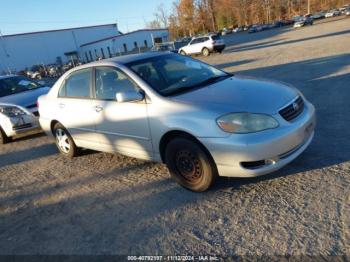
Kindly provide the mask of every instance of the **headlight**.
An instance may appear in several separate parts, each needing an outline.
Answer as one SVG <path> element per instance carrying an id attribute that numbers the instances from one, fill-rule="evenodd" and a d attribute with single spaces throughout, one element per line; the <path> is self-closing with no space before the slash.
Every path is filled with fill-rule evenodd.
<path id="1" fill-rule="evenodd" d="M 8 117 L 14 117 L 22 115 L 26 115 L 28 113 L 26 112 L 20 108 L 15 106 L 0 106 L 0 113 L 1 113 Z"/>
<path id="2" fill-rule="evenodd" d="M 226 132 L 233 133 L 240 133 L 238 134 L 250 133 L 276 128 L 279 126 L 278 122 L 271 116 L 263 114 L 243 113 L 232 113 L 223 116 L 217 119 L 217 123 L 222 130 Z"/>

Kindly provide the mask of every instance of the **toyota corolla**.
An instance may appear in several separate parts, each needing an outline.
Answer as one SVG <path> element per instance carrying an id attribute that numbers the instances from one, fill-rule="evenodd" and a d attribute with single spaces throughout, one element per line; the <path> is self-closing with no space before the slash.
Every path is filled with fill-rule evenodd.
<path id="1" fill-rule="evenodd" d="M 120 153 L 128 156 L 165 163 L 168 167 L 171 175 L 179 184 L 193 191 L 205 191 L 212 185 L 218 176 L 245 177 L 254 177 L 275 171 L 292 161 L 304 151 L 313 139 L 315 124 L 315 108 L 296 88 L 283 83 L 238 76 L 223 71 L 192 58 L 170 53 L 159 53 L 155 52 L 121 57 L 96 62 L 77 67 L 66 73 L 59 79 L 48 94 L 39 98 L 40 124 L 48 134 L 53 135 L 60 152 L 69 157 L 76 156 L 81 148 L 87 148 L 105 152 Z"/>

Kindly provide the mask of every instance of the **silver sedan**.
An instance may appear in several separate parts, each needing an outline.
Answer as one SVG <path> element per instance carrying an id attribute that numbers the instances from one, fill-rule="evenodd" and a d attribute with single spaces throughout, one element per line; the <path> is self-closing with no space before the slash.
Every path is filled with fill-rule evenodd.
<path id="1" fill-rule="evenodd" d="M 82 147 L 107 152 L 118 153 L 147 160 L 163 162 L 167 165 L 173 178 L 184 187 L 194 191 L 205 191 L 210 187 L 218 176 L 253 177 L 272 172 L 286 165 L 302 153 L 313 139 L 315 124 L 315 108 L 296 88 L 277 82 L 236 76 L 191 58 L 171 53 L 159 53 L 155 52 L 109 59 L 77 67 L 63 75 L 56 83 L 48 94 L 39 98 L 40 124 L 48 134 L 53 135 L 60 152 L 71 157 L 76 156 Z"/>

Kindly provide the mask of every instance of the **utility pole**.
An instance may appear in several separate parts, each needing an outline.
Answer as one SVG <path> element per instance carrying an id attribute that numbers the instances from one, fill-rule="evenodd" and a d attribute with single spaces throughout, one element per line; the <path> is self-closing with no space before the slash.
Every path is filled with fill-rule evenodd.
<path id="1" fill-rule="evenodd" d="M 311 12 L 311 0 L 308 0 L 308 14 L 312 13 Z"/>

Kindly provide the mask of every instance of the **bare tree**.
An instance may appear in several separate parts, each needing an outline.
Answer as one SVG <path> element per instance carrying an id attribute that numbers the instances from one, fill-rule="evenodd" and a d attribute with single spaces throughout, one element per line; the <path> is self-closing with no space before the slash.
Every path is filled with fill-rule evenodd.
<path id="1" fill-rule="evenodd" d="M 156 12 L 154 14 L 156 21 L 158 21 L 163 28 L 167 28 L 169 24 L 168 22 L 169 18 L 169 16 L 166 10 L 165 9 L 164 4 L 160 4 L 157 8 Z"/>
<path id="2" fill-rule="evenodd" d="M 146 23 L 146 28 L 151 29 L 158 29 L 162 27 L 160 22 L 157 20 L 153 20 L 151 21 Z"/>

